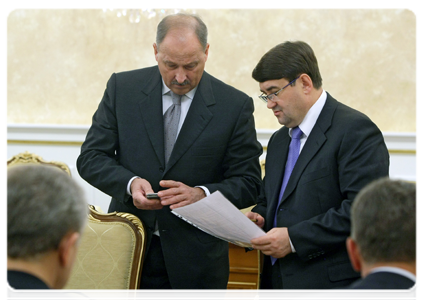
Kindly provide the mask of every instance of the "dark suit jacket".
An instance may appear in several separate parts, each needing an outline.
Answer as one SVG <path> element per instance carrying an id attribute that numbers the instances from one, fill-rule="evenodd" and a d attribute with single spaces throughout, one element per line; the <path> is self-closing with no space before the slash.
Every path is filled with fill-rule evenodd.
<path id="1" fill-rule="evenodd" d="M 300 154 L 292 173 L 278 210 L 277 227 L 287 227 L 290 238 L 296 250 L 278 261 L 284 288 L 300 289 L 307 288 L 331 288 L 348 285 L 352 280 L 358 278 L 359 274 L 353 271 L 346 250 L 345 241 L 350 232 L 350 208 L 353 200 L 361 188 L 374 179 L 388 175 L 389 167 L 389 155 L 381 133 L 374 123 L 365 115 L 338 102 L 328 94 L 325 105 Z M 265 218 L 265 231 L 271 230 L 272 226 L 290 143 L 288 128 L 284 127 L 273 134 L 269 142 L 266 158 L 264 183 L 258 205 L 253 209 Z"/>
<path id="2" fill-rule="evenodd" d="M 340 299 L 345 300 L 395 300 L 415 300 L 420 299 L 420 287 L 414 282 L 406 277 L 398 274 L 386 272 L 378 272 L 370 274 L 363 279 L 358 281 L 347 287 L 335 289 L 328 291 L 302 297 L 295 300 L 336 300 Z"/>
<path id="3" fill-rule="evenodd" d="M 165 165 L 164 151 L 162 99 L 162 80 L 157 66 L 143 69 L 113 74 L 108 82 L 104 96 L 94 116 L 92 125 L 88 133 L 77 162 L 78 171 L 83 178 L 95 187 L 112 196 L 109 211 L 118 211 L 129 212 L 138 216 L 148 228 L 148 242 L 157 218 L 159 226 L 163 252 L 172 288 L 226 288 L 229 273 L 228 252 L 228 244 L 205 233 L 173 215 L 168 207 L 155 211 L 147 211 L 135 209 L 132 198 L 126 192 L 128 181 L 134 176 L 139 176 L 149 181 L 154 191 L 160 191 L 159 180 L 177 180 L 189 186 L 204 185 L 212 193 L 219 189 L 238 209 L 254 205 L 260 189 L 261 173 L 258 159 L 263 150 L 257 139 L 253 115 L 253 102 L 250 97 L 204 72 L 193 100 L 167 165 Z"/>
<path id="4" fill-rule="evenodd" d="M 36 277 L 27 273 L 15 271 L 6 271 L 5 280 L 6 297 L 4 299 L 9 300 L 69 300 L 73 299 L 59 292 L 51 290 L 45 283 Z"/>

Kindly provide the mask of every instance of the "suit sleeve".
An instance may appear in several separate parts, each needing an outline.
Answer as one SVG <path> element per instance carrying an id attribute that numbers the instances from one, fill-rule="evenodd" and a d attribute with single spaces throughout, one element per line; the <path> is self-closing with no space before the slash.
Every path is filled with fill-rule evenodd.
<path id="1" fill-rule="evenodd" d="M 339 191 L 342 196 L 340 200 L 334 199 L 327 199 L 336 205 L 329 208 L 326 212 L 288 227 L 289 236 L 300 258 L 304 260 L 309 260 L 324 254 L 327 252 L 336 251 L 341 247 L 345 247 L 345 241 L 350 232 L 350 211 L 352 203 L 357 194 L 365 185 L 378 178 L 388 176 L 389 172 L 389 155 L 381 133 L 374 123 L 373 124 L 368 118 L 364 118 L 354 123 L 354 127 L 344 129 L 344 134 L 340 138 L 340 145 L 337 151 L 337 157 L 326 159 L 336 161 L 338 176 L 338 183 Z"/>
<path id="2" fill-rule="evenodd" d="M 92 121 L 92 125 L 88 131 L 86 139 L 81 148 L 81 152 L 77 160 L 77 168 L 80 176 L 92 185 L 109 195 L 118 199 L 129 199 L 129 195 L 127 195 L 126 190 L 127 185 L 130 179 L 136 175 L 118 163 L 119 146 L 118 148 L 118 132 L 115 107 L 115 100 L 116 74 L 113 74 L 107 84 L 106 90 L 97 110 L 94 115 Z"/>
<path id="3" fill-rule="evenodd" d="M 228 144 L 225 156 L 223 162 L 223 167 L 224 171 L 223 175 L 224 179 L 218 183 L 208 184 L 204 184 L 209 190 L 212 193 L 217 190 L 221 191 L 237 208 L 244 208 L 255 204 L 257 199 L 261 184 L 261 171 L 259 162 L 259 158 L 262 153 L 262 147 L 257 138 L 253 114 L 254 108 L 252 99 L 248 98 L 241 109 L 239 115 L 235 116 L 237 119 L 236 125 L 233 131 L 232 136 Z"/>
<path id="4" fill-rule="evenodd" d="M 266 179 L 264 176 L 261 186 L 260 192 L 258 197 L 257 204 L 253 207 L 252 211 L 257 213 L 261 215 L 264 218 L 266 223 L 266 218 L 268 207 L 268 202 L 266 198 L 266 191 L 265 193 L 266 187 Z M 268 145 L 270 145 L 275 135 L 275 132 L 271 137 L 268 142 Z M 267 226 L 263 227 L 266 228 L 266 227 Z"/>

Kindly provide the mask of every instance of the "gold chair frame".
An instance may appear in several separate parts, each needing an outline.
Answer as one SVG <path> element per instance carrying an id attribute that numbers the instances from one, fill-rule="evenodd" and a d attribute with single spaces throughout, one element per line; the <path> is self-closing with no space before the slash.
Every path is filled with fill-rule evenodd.
<path id="1" fill-rule="evenodd" d="M 16 155 L 11 158 L 7 161 L 7 166 L 10 167 L 21 164 L 26 164 L 30 163 L 35 164 L 41 164 L 50 165 L 56 167 L 58 167 L 64 171 L 71 177 L 71 173 L 69 168 L 65 163 L 56 161 L 46 161 L 41 157 L 38 155 L 26 151 L 24 152 Z"/>

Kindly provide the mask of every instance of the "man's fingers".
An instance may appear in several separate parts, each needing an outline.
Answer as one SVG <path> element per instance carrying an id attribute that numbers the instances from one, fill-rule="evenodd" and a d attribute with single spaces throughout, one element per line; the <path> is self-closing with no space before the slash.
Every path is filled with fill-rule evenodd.
<path id="1" fill-rule="evenodd" d="M 159 182 L 160 186 L 167 188 L 170 188 L 179 187 L 181 183 L 176 181 L 170 180 L 162 180 Z"/>

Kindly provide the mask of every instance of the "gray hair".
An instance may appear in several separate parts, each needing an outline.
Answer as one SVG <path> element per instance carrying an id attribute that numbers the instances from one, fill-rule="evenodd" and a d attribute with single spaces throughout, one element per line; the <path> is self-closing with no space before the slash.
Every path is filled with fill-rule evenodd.
<path id="1" fill-rule="evenodd" d="M 416 259 L 416 184 L 400 180 L 391 180 L 387 178 L 382 178 L 371 183 L 360 191 L 352 205 L 351 216 L 352 227 L 351 236 L 357 243 L 363 258 L 367 263 L 386 262 L 414 262 Z"/>
<path id="2" fill-rule="evenodd" d="M 205 24 L 198 15 L 192 14 L 178 13 L 178 14 L 166 16 L 166 17 L 162 19 L 157 28 L 156 40 L 156 44 L 158 48 L 168 32 L 172 28 L 189 28 L 195 31 L 198 39 L 204 50 L 206 50 L 207 44 L 207 40 L 208 32 L 207 28 Z"/>
<path id="3" fill-rule="evenodd" d="M 64 236 L 70 232 L 82 232 L 87 219 L 88 208 L 83 191 L 70 176 L 57 167 L 31 164 L 8 167 L 8 174 L 7 191 L 8 195 L 7 214 L 7 221 L 8 257 L 28 260 L 37 258 L 48 251 L 56 249 Z"/>

